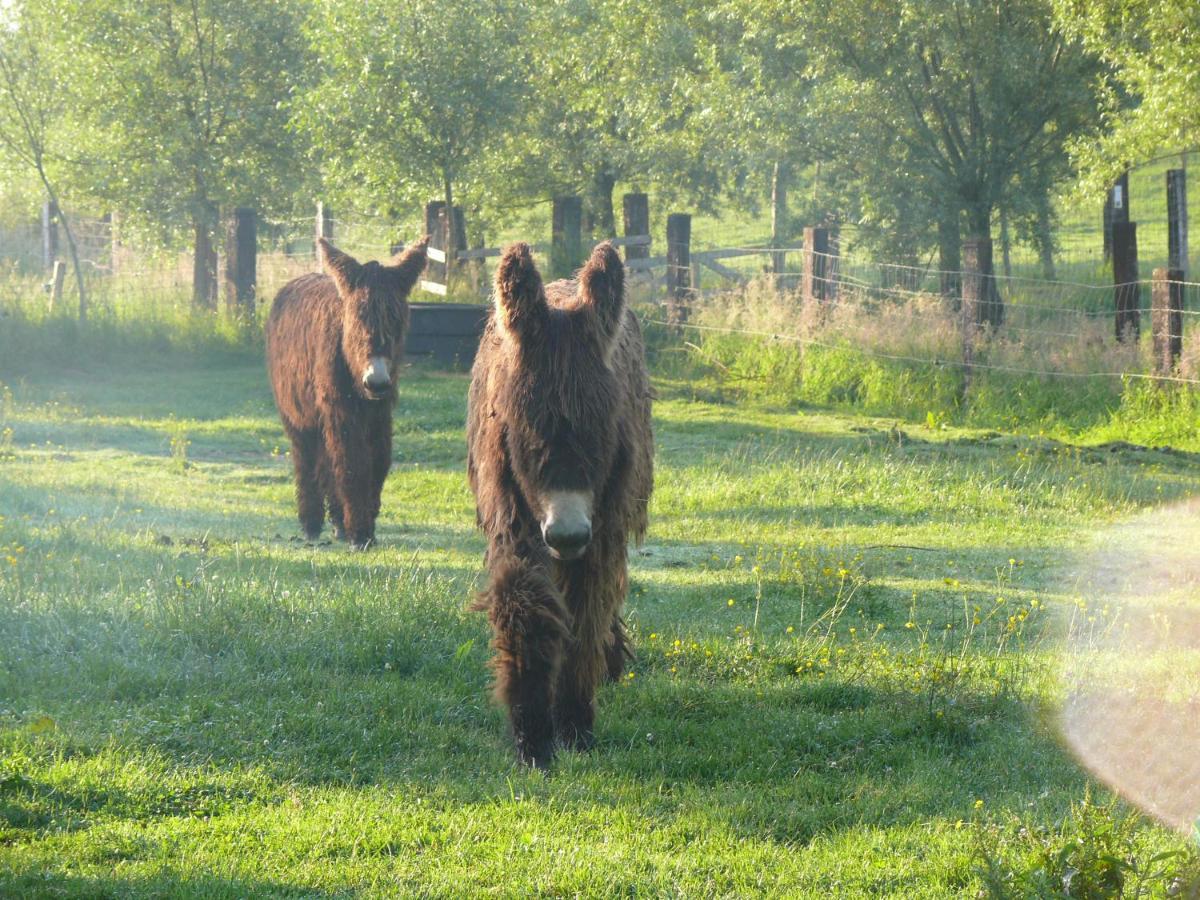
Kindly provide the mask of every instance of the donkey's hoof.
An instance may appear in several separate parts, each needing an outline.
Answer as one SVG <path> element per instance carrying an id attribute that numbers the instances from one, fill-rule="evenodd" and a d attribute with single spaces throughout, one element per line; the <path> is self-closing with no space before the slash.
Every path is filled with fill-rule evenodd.
<path id="1" fill-rule="evenodd" d="M 516 754 L 518 762 L 523 766 L 539 770 L 544 772 L 549 770 L 554 758 L 554 743 L 552 738 L 533 742 L 517 737 L 516 742 Z"/>
<path id="2" fill-rule="evenodd" d="M 578 752 L 589 752 L 595 745 L 595 739 L 594 732 L 589 728 L 577 728 L 565 727 L 562 732 L 561 740 L 564 747 L 570 750 Z"/>

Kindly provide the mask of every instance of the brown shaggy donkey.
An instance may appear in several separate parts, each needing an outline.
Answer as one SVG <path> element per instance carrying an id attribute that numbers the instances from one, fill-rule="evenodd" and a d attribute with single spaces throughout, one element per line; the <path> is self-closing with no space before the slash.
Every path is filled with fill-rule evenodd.
<path id="1" fill-rule="evenodd" d="M 308 274 L 288 282 L 276 296 L 266 327 L 267 365 L 278 410 L 292 447 L 299 520 L 306 536 L 314 540 L 321 533 L 326 505 L 336 535 L 360 550 L 373 543 L 382 487 L 390 466 L 395 385 L 408 324 L 407 297 L 426 263 L 427 236 L 387 266 L 374 261 L 361 264 L 322 238 L 317 246 L 326 274 Z"/>
<path id="2" fill-rule="evenodd" d="M 494 308 L 474 364 L 468 402 L 468 476 L 476 496 L 478 523 L 487 536 L 490 583 L 474 607 L 488 610 L 494 633 L 496 695 L 508 707 L 519 760 L 544 769 L 552 761 L 556 735 L 568 748 L 587 749 L 593 742 L 594 692 L 604 677 L 619 678 L 627 649 L 619 614 L 627 591 L 627 540 L 644 535 L 652 486 L 653 444 L 650 390 L 640 329 L 633 313 L 625 307 L 623 266 L 611 243 L 598 246 L 575 280 L 543 285 L 527 244 L 508 247 L 497 269 Z"/>

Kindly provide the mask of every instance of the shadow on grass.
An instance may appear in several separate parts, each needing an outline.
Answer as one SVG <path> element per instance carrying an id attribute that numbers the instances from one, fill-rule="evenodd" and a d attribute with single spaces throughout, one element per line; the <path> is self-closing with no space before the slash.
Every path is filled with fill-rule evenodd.
<path id="1" fill-rule="evenodd" d="M 238 900 L 249 897 L 260 898 L 327 898 L 348 896 L 345 892 L 328 891 L 306 885 L 270 880 L 260 880 L 163 872 L 140 877 L 113 875 L 87 877 L 78 875 L 58 867 L 41 869 L 28 867 L 8 871 L 0 870 L 0 891 L 8 896 L 40 900 L 44 898 L 77 898 L 89 900 L 134 900 L 138 898 L 187 897 Z"/>

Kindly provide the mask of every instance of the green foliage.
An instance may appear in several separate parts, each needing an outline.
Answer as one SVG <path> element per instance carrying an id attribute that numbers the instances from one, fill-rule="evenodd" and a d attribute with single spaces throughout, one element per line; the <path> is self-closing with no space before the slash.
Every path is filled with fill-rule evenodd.
<path id="1" fill-rule="evenodd" d="M 989 825 L 977 827 L 975 834 L 978 869 L 989 898 L 1043 897 L 1070 900 L 1109 900 L 1180 895 L 1186 883 L 1193 885 L 1198 861 L 1194 851 L 1178 850 L 1156 851 L 1143 821 L 1114 800 L 1096 803 L 1089 791 L 1062 821 L 1053 826 L 1017 820 L 1010 826 Z"/>
<path id="2" fill-rule="evenodd" d="M 843 158 L 869 204 L 866 211 L 886 230 L 889 219 L 897 233 L 924 220 L 931 224 L 964 213 L 969 234 L 989 235 L 992 210 L 1010 204 L 1014 188 L 1024 185 L 1037 194 L 1062 168 L 1064 142 L 1086 125 L 1095 106 L 1091 86 L 1094 63 L 1077 45 L 1054 34 L 1047 0 L 986 4 L 936 0 L 899 4 L 862 0 L 847 0 L 813 7 L 815 53 L 824 88 L 819 96 Z"/>
<path id="3" fill-rule="evenodd" d="M 1086 186 L 1094 193 L 1106 189 L 1117 174 L 1129 164 L 1155 156 L 1165 148 L 1192 148 L 1200 138 L 1200 8 L 1196 4 L 1171 0 L 1054 0 L 1057 26 L 1076 38 L 1107 63 L 1102 98 L 1103 124 L 1093 134 L 1076 141 L 1072 148 L 1086 171 Z"/>
<path id="4" fill-rule="evenodd" d="M 312 148 L 311 157 L 326 180 L 343 197 L 385 212 L 418 206 L 434 194 L 450 202 L 476 203 L 490 190 L 483 164 L 517 126 L 526 92 L 528 47 L 524 6 L 504 0 L 466 4 L 441 0 L 421 0 L 396 7 L 339 0 L 315 2 L 306 31 L 323 76 L 297 103 L 297 124 Z"/>
<path id="5" fill-rule="evenodd" d="M 73 112 L 89 127 L 80 165 L 76 167 L 76 181 L 94 195 L 118 204 L 135 223 L 140 218 L 164 230 L 195 221 L 208 222 L 215 204 L 253 206 L 266 213 L 290 207 L 297 186 L 296 149 L 286 122 L 291 92 L 304 83 L 305 61 L 299 30 L 301 4 L 296 0 L 245 3 L 234 0 L 175 0 L 152 4 L 129 4 L 115 0 L 62 0 L 64 18 L 75 25 L 60 32 L 55 49 L 65 57 L 79 97 Z M 22 17 L 40 15 L 37 4 L 25 4 Z"/>

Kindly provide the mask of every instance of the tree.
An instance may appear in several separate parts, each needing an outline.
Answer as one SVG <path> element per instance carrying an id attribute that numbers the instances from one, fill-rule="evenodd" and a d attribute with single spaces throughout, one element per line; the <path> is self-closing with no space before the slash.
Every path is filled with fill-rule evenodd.
<path id="1" fill-rule="evenodd" d="M 712 138 L 716 113 L 694 4 L 667 0 L 549 0 L 537 5 L 531 19 L 530 93 L 537 100 L 528 106 L 527 126 L 512 133 L 510 158 L 519 162 L 496 167 L 521 195 L 581 194 L 584 201 L 584 230 L 598 237 L 613 237 L 617 227 L 612 194 L 620 181 L 638 190 L 658 186 L 661 197 L 686 194 L 701 205 L 714 196 L 730 141 L 718 145 Z"/>
<path id="2" fill-rule="evenodd" d="M 1082 165 L 1092 188 L 1106 189 L 1119 172 L 1135 161 L 1151 158 L 1165 149 L 1190 148 L 1200 145 L 1200 4 L 1175 0 L 1054 0 L 1056 22 L 1065 33 L 1080 40 L 1106 63 L 1103 99 L 1103 127 L 1087 141 L 1078 141 L 1072 149 Z"/>
<path id="3" fill-rule="evenodd" d="M 766 184 L 770 201 L 773 245 L 782 247 L 795 232 L 790 220 L 789 189 L 794 186 L 800 173 L 820 158 L 811 100 L 813 80 L 808 70 L 809 41 L 802 8 L 787 0 L 726 0 L 704 9 L 701 19 L 709 58 L 714 65 L 710 103 L 724 112 L 727 140 L 739 150 L 739 167 L 748 174 L 756 173 L 761 177 L 736 179 L 727 187 L 735 197 L 745 182 L 759 189 Z M 756 204 L 753 188 L 751 196 L 743 198 L 743 206 Z M 814 221 L 824 217 L 810 209 Z"/>
<path id="4" fill-rule="evenodd" d="M 190 221 L 194 236 L 194 302 L 200 307 L 215 307 L 216 285 L 214 237 L 220 204 L 266 207 L 291 203 L 296 153 L 288 123 L 288 104 L 293 89 L 303 82 L 304 60 L 299 0 L 172 0 L 136 5 L 117 0 L 64 0 L 74 27 L 69 36 L 73 70 L 91 126 L 90 151 L 109 162 L 106 178 L 96 180 L 95 192 L 169 228 L 181 220 Z"/>
<path id="5" fill-rule="evenodd" d="M 35 172 L 49 201 L 56 208 L 66 235 L 79 295 L 79 316 L 81 320 L 87 317 L 87 295 L 74 234 L 61 200 L 58 172 L 63 149 L 71 139 L 69 112 L 71 107 L 69 83 L 52 48 L 54 29 L 51 24 L 59 20 L 59 12 L 51 1 L 19 7 L 0 30 L 0 145 L 17 164 Z"/>
<path id="6" fill-rule="evenodd" d="M 878 154 L 877 138 L 881 127 L 905 148 L 917 180 L 931 192 L 930 207 L 937 210 L 944 260 L 951 242 L 957 243 L 960 211 L 970 236 L 990 239 L 993 212 L 1009 199 L 1016 176 L 1058 163 L 1066 140 L 1083 129 L 1095 107 L 1093 89 L 1095 62 L 1077 43 L 1053 30 L 1049 0 L 918 0 L 897 5 L 883 0 L 834 0 L 826 5 L 813 4 L 814 16 L 823 74 L 849 88 L 857 96 L 855 109 L 875 124 L 860 130 L 871 142 L 851 141 L 842 152 L 869 160 L 873 154 L 891 163 L 891 154 Z"/>
<path id="7" fill-rule="evenodd" d="M 529 51 L 522 4 L 501 0 L 461 3 L 450 0 L 414 0 L 399 7 L 348 0 L 320 0 L 308 29 L 312 46 L 320 61 L 323 78 L 305 94 L 298 108 L 298 125 L 311 142 L 328 183 L 347 197 L 386 208 L 416 206 L 436 191 L 451 209 L 462 193 L 476 189 L 483 160 L 517 124 L 525 97 L 526 55 Z"/>

